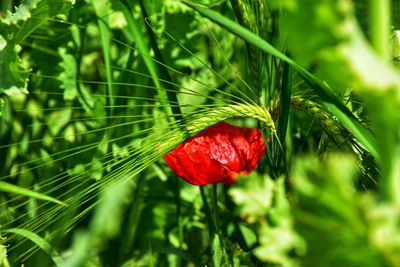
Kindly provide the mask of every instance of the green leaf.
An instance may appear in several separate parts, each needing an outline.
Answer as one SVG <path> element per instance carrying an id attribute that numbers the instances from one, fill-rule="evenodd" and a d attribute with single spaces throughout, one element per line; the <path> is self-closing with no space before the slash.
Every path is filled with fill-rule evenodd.
<path id="1" fill-rule="evenodd" d="M 222 248 L 221 248 L 219 236 L 216 234 L 215 233 L 213 238 L 212 245 L 212 258 L 213 266 L 221 266 L 222 256 Z"/>
<path id="2" fill-rule="evenodd" d="M 243 236 L 244 240 L 246 243 L 247 247 L 251 247 L 254 246 L 257 241 L 257 236 L 255 232 L 253 231 L 248 227 L 247 227 L 243 224 L 239 224 L 239 228 L 241 233 Z"/>
<path id="3" fill-rule="evenodd" d="M 62 60 L 59 64 L 63 71 L 60 74 L 58 78 L 62 83 L 60 87 L 64 89 L 64 99 L 66 101 L 75 99 L 79 94 L 76 86 L 77 72 L 77 64 L 74 55 L 67 53 L 67 49 L 61 46 L 58 51 L 59 55 L 61 56 Z"/>

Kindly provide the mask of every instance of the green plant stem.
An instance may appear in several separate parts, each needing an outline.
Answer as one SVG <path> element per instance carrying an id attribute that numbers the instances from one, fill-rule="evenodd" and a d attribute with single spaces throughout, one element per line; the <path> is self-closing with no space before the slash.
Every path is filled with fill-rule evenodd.
<path id="1" fill-rule="evenodd" d="M 205 213 L 209 230 L 210 241 L 214 240 L 214 235 L 218 235 L 221 250 L 224 262 L 227 263 L 229 262 L 225 247 L 225 245 L 222 233 L 220 226 L 219 217 L 217 195 L 217 185 L 212 185 L 211 192 L 211 207 L 208 203 L 207 197 L 205 191 L 205 186 L 199 186 L 202 199 L 204 205 Z"/>
<path id="2" fill-rule="evenodd" d="M 387 120 L 386 116 L 391 111 L 383 111 L 388 107 L 382 102 L 374 99 L 368 103 L 371 110 L 379 110 L 380 112 L 372 115 L 374 121 L 379 150 L 382 160 L 382 177 L 381 188 L 384 198 L 400 208 L 400 182 L 399 178 L 400 172 L 400 158 L 399 154 L 400 148 L 399 142 L 400 128 L 397 123 Z M 377 53 L 385 62 L 390 63 L 392 58 L 390 46 L 391 22 L 391 0 L 370 0 L 369 11 L 370 9 L 370 16 L 369 20 L 370 24 L 371 42 Z"/>
<path id="3" fill-rule="evenodd" d="M 219 234 L 221 230 L 220 228 L 219 215 L 218 208 L 217 191 L 217 185 L 212 185 L 212 191 L 211 195 L 213 212 L 213 216 L 215 228 L 217 233 Z"/>
<path id="4" fill-rule="evenodd" d="M 208 226 L 209 234 L 211 240 L 215 232 L 215 227 L 214 229 L 212 218 L 212 214 L 210 208 L 210 207 L 208 204 L 207 198 L 205 192 L 205 187 L 203 186 L 199 186 L 200 192 L 204 207 L 205 211 L 205 214 Z"/>
<path id="5" fill-rule="evenodd" d="M 371 42 L 376 51 L 381 57 L 381 58 L 387 62 L 390 62 L 391 58 L 390 48 L 389 43 L 390 43 L 391 13 L 391 4 L 392 0 L 370 0 L 370 4 L 369 8 L 370 12 L 369 24 L 371 36 Z"/>
<path id="6" fill-rule="evenodd" d="M 157 78 L 161 92 L 159 90 L 160 101 L 162 101 L 163 105 L 169 105 L 164 108 L 166 112 L 170 112 L 172 109 L 172 113 L 165 113 L 172 116 L 176 122 L 184 120 L 180 106 L 181 105 L 173 105 L 170 103 L 179 103 L 177 96 L 179 89 L 174 86 L 174 82 L 166 66 L 165 61 L 159 48 L 157 44 L 156 37 L 150 20 L 146 20 L 149 16 L 147 13 L 143 0 L 139 1 L 142 13 L 144 19 L 145 17 L 145 24 L 149 39 L 152 50 L 153 50 L 156 61 L 162 63 L 156 65 L 158 69 L 159 74 L 160 78 Z"/>
<path id="7" fill-rule="evenodd" d="M 228 263 L 228 259 L 226 251 L 225 246 L 224 238 L 220 227 L 219 213 L 218 206 L 217 189 L 217 185 L 215 184 L 213 185 L 212 186 L 211 196 L 212 204 L 212 217 L 215 230 L 215 231 L 219 238 L 221 249 L 225 263 Z"/>
<path id="8" fill-rule="evenodd" d="M 285 161 L 285 157 L 286 151 L 285 147 L 286 134 L 288 130 L 289 118 L 290 108 L 292 89 L 292 72 L 291 68 L 288 63 L 284 62 L 283 65 L 282 83 L 281 94 L 280 113 L 279 111 L 278 127 L 277 134 L 279 138 L 279 146 L 277 150 L 278 160 L 278 164 L 284 164 L 286 173 L 288 171 L 288 167 Z"/>
<path id="9" fill-rule="evenodd" d="M 380 149 L 382 160 L 381 188 L 384 198 L 389 201 L 397 207 L 400 208 L 400 150 L 400 146 L 399 141 L 400 131 L 399 126 L 392 127 L 386 124 L 382 124 L 381 121 L 376 121 L 375 125 L 377 126 L 378 145 Z"/>

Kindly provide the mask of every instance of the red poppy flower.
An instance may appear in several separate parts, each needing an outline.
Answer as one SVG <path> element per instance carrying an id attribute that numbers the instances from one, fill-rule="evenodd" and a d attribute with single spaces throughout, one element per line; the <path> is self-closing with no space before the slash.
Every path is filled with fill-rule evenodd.
<path id="1" fill-rule="evenodd" d="M 238 174 L 251 172 L 255 167 L 265 150 L 265 146 L 263 138 L 259 129 L 251 128 L 237 127 L 224 122 L 220 122 L 210 127 L 185 141 L 169 152 L 163 157 L 166 163 L 177 176 L 190 183 L 196 185 L 202 185 L 222 183 L 230 185 L 234 183 Z"/>

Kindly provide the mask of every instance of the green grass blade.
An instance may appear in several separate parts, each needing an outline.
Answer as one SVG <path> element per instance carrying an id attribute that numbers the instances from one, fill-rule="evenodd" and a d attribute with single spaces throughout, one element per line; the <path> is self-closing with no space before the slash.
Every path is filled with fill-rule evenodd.
<path id="1" fill-rule="evenodd" d="M 388 0 L 373 0 L 369 1 L 370 7 L 370 24 L 369 26 L 371 34 L 371 42 L 374 47 L 376 51 L 381 57 L 381 58 L 387 62 L 391 61 L 391 52 L 390 42 L 387 41 L 391 39 L 391 13 L 392 15 L 391 9 L 392 1 Z"/>
<path id="2" fill-rule="evenodd" d="M 285 142 L 289 121 L 290 105 L 291 101 L 292 81 L 292 71 L 290 65 L 284 62 L 283 66 L 283 70 L 282 85 L 280 101 L 280 110 L 277 129 L 277 134 L 281 147 L 279 155 L 279 161 L 284 160 L 286 152 L 285 146 Z M 286 170 L 286 165 L 285 168 Z"/>
<path id="3" fill-rule="evenodd" d="M 110 116 L 113 114 L 113 107 L 112 107 L 114 103 L 113 94 L 115 94 L 113 87 L 113 81 L 112 70 L 110 45 L 111 40 L 111 36 L 110 32 L 108 28 L 108 23 L 106 20 L 108 17 L 109 10 L 107 5 L 103 1 L 98 2 L 94 1 L 92 3 L 98 18 L 97 20 L 101 38 L 101 42 L 103 50 L 103 55 L 104 59 L 107 82 L 107 89 L 106 104 L 108 107 L 107 111 Z"/>
<path id="4" fill-rule="evenodd" d="M 52 247 L 46 240 L 35 233 L 32 232 L 24 229 L 18 228 L 9 228 L 11 229 L 6 229 L 2 232 L 15 234 L 26 238 L 30 240 L 34 243 L 50 256 L 51 260 L 52 259 L 56 266 L 61 266 L 63 265 L 63 261 L 61 257 Z"/>
<path id="5" fill-rule="evenodd" d="M 296 70 L 315 92 L 324 102 L 324 104 L 343 124 L 357 139 L 375 158 L 379 159 L 379 157 L 376 146 L 376 141 L 372 135 L 355 117 L 351 112 L 341 101 L 328 86 L 318 79 L 304 68 L 296 63 L 296 62 L 274 47 L 263 39 L 237 23 L 216 12 L 185 1 L 183 2 L 207 18 L 220 25 L 230 32 L 255 46 L 287 63 Z"/>
<path id="6" fill-rule="evenodd" d="M 156 40 L 155 35 L 152 29 L 151 22 L 146 20 L 146 28 L 150 41 L 151 46 L 154 52 L 155 57 L 156 61 L 162 63 L 157 65 L 159 70 L 160 76 L 163 86 L 166 90 L 167 97 L 169 102 L 175 103 L 179 103 L 176 95 L 178 91 L 175 87 L 174 82 L 166 67 L 165 61 L 157 44 Z M 183 118 L 181 114 L 182 113 L 179 105 L 172 105 L 171 108 L 173 112 L 173 115 L 176 121 L 181 121 Z M 141 8 L 144 19 L 149 17 L 146 10 L 142 0 L 139 1 Z"/>
<path id="7" fill-rule="evenodd" d="M 133 36 L 136 47 L 144 62 L 149 72 L 157 91 L 161 105 L 165 113 L 169 116 L 173 114 L 171 110 L 171 105 L 169 104 L 167 94 L 165 90 L 161 85 L 160 79 L 158 75 L 157 67 L 155 63 L 152 59 L 149 53 L 149 49 L 144 36 L 141 32 L 140 28 L 137 21 L 133 18 L 133 13 L 127 5 L 119 2 L 116 3 L 119 8 L 123 13 L 128 25 L 130 32 Z"/>
<path id="8" fill-rule="evenodd" d="M 1 181 L 0 182 L 0 191 L 9 193 L 14 194 L 21 195 L 33 198 L 51 202 L 64 206 L 68 206 L 65 203 L 54 198 L 34 191 L 21 187 L 11 184 Z"/>
<path id="9" fill-rule="evenodd" d="M 122 238 L 123 248 L 125 249 L 120 253 L 130 254 L 128 253 L 134 249 L 134 244 L 142 211 L 145 205 L 143 195 L 144 194 L 146 178 L 145 175 L 140 175 L 137 180 L 136 185 L 132 194 L 133 195 L 132 199 L 132 203 L 129 208 L 129 210 L 125 216 L 127 216 L 127 227 L 122 230 L 124 234 Z"/>

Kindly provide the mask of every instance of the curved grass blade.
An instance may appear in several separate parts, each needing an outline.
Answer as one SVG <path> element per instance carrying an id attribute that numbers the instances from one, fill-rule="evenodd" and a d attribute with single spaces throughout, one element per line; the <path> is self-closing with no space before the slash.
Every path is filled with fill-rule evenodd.
<path id="1" fill-rule="evenodd" d="M 334 93 L 330 87 L 319 80 L 312 74 L 293 60 L 270 44 L 266 41 L 240 25 L 239 24 L 212 10 L 204 8 L 189 2 L 182 1 L 205 17 L 206 17 L 247 42 L 280 59 L 286 62 L 298 72 L 302 77 L 322 100 L 325 107 L 337 117 L 342 123 L 357 139 L 364 147 L 368 151 L 379 161 L 379 156 L 375 139 L 368 129 L 366 129 Z"/>
<path id="2" fill-rule="evenodd" d="M 8 233 L 12 233 L 26 238 L 30 240 L 34 243 L 50 256 L 56 266 L 63 266 L 63 261 L 61 257 L 52 247 L 46 240 L 35 233 L 32 232 L 25 229 L 17 228 L 10 228 L 12 229 L 7 229 L 3 230 L 3 232 Z"/>
<path id="3" fill-rule="evenodd" d="M 21 195 L 34 198 L 36 199 L 40 199 L 46 201 L 55 203 L 64 206 L 68 206 L 67 204 L 54 198 L 34 191 L 21 187 L 1 181 L 0 182 L 0 191 L 1 191 L 14 194 Z"/>

